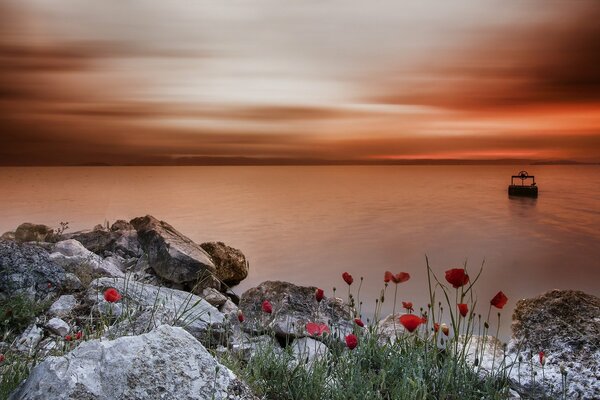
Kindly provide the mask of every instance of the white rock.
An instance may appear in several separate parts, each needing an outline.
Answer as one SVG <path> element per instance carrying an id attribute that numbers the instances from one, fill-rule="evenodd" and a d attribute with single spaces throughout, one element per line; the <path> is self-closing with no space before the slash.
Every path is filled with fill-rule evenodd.
<path id="1" fill-rule="evenodd" d="M 306 337 L 294 340 L 291 349 L 298 363 L 309 366 L 316 360 L 327 356 L 330 354 L 329 350 L 325 344 L 312 338 Z"/>
<path id="2" fill-rule="evenodd" d="M 29 352 L 36 348 L 42 339 L 43 335 L 43 330 L 35 324 L 31 324 L 20 336 L 16 342 L 17 350 L 24 352 Z"/>
<path id="3" fill-rule="evenodd" d="M 70 330 L 70 326 L 64 321 L 62 319 L 54 317 L 46 323 L 45 327 L 53 333 L 59 336 L 63 337 L 68 334 Z"/>
<path id="4" fill-rule="evenodd" d="M 105 314 L 112 308 L 113 317 L 124 313 L 133 319 L 149 310 L 153 315 L 154 323 L 169 324 L 183 327 L 199 339 L 203 339 L 209 330 L 212 336 L 223 332 L 224 315 L 217 309 L 200 297 L 190 293 L 174 289 L 150 285 L 127 279 L 103 277 L 91 282 L 87 294 L 87 298 L 94 308 L 100 310 Z M 109 303 L 104 300 L 103 293 L 107 288 L 114 288 L 121 294 L 122 299 L 115 303 Z M 124 322 L 128 322 L 131 318 L 126 318 Z"/>
<path id="5" fill-rule="evenodd" d="M 63 318 L 70 314 L 72 310 L 73 310 L 77 303 L 76 298 L 72 295 L 62 295 L 52 304 L 49 310 L 49 314 L 56 317 Z"/>
<path id="6" fill-rule="evenodd" d="M 93 340 L 84 342 L 71 352 L 61 357 L 50 357 L 35 367 L 24 384 L 8 398 L 12 400 L 37 399 L 92 399 L 101 400 L 124 399 L 186 399 L 190 400 L 229 399 L 255 399 L 248 387 L 242 382 L 226 367 L 217 362 L 199 342 L 183 329 L 164 325 L 149 333 L 138 336 L 123 337 L 110 341 Z"/>
<path id="7" fill-rule="evenodd" d="M 54 248 L 54 252 L 50 254 L 50 259 L 62 267 L 69 272 L 76 274 L 81 279 L 83 274 L 88 274 L 92 278 L 100 276 L 119 277 L 124 277 L 124 273 L 120 269 L 118 265 L 115 265 L 111 259 L 104 259 L 92 252 L 88 250 L 79 242 L 73 239 L 68 239 L 55 244 Z"/>
<path id="8" fill-rule="evenodd" d="M 236 319 L 237 317 L 237 313 L 239 309 L 230 299 L 226 299 L 228 300 L 220 307 L 220 311 L 225 315 L 236 314 Z"/>

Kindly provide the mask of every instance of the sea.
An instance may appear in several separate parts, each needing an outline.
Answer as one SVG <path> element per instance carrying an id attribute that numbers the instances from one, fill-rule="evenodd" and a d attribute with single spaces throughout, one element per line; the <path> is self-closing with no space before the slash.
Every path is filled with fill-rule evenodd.
<path id="1" fill-rule="evenodd" d="M 478 313 L 487 315 L 490 299 L 501 289 L 510 300 L 502 311 L 500 331 L 503 338 L 509 335 L 513 308 L 519 299 L 535 296 L 552 289 L 574 289 L 600 296 L 600 166 L 576 165 L 521 166 L 517 165 L 437 166 L 214 166 L 180 167 L 0 167 L 0 233 L 13 230 L 23 222 L 41 223 L 56 227 L 68 221 L 69 231 L 89 229 L 96 225 L 148 214 L 165 221 L 196 242 L 221 241 L 242 251 L 250 261 L 249 277 L 233 290 L 238 294 L 267 280 L 282 280 L 320 287 L 330 296 L 346 297 L 348 289 L 340 274 L 347 271 L 354 276 L 353 292 L 356 297 L 361 279 L 360 297 L 364 319 L 371 318 L 383 284 L 384 271 L 408 272 L 412 279 L 399 285 L 397 301 L 412 301 L 417 312 L 429 304 L 426 259 L 439 280 L 444 283 L 444 270 L 466 266 L 472 278 L 484 267 L 474 290 Z M 539 190 L 539 198 L 508 198 L 507 189 L 511 175 L 525 169 L 535 177 Z M 393 288 L 387 289 L 383 313 L 391 312 L 393 305 Z M 439 288 L 435 300 L 443 299 Z"/>

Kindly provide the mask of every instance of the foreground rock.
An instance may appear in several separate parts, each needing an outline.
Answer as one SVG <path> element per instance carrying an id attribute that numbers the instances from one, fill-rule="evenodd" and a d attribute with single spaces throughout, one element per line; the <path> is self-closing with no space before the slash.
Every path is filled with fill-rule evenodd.
<path id="1" fill-rule="evenodd" d="M 328 324 L 334 337 L 341 339 L 353 331 L 353 317 L 349 308 L 343 304 L 340 299 L 324 298 L 319 304 L 315 299 L 316 287 L 308 287 L 298 286 L 287 282 L 275 281 L 267 281 L 254 288 L 247 290 L 241 297 L 239 308 L 243 311 L 247 321 L 244 325 L 244 329 L 249 332 L 260 332 L 271 329 L 276 335 L 283 337 L 289 336 L 296 337 L 302 337 L 307 336 L 305 326 L 307 322 L 322 322 Z M 264 300 L 271 302 L 273 309 L 273 314 L 266 314 L 261 309 L 261 305 Z"/>
<path id="2" fill-rule="evenodd" d="M 59 265 L 63 267 L 66 271 L 74 273 L 82 282 L 87 283 L 96 278 L 104 276 L 115 277 L 123 277 L 124 273 L 109 259 L 104 259 L 88 250 L 79 242 L 73 239 L 57 242 L 54 248 L 54 252 L 50 254 L 50 259 Z"/>
<path id="3" fill-rule="evenodd" d="M 210 256 L 216 268 L 217 277 L 224 283 L 229 286 L 233 286 L 238 284 L 248 276 L 248 262 L 242 251 L 226 245 L 222 242 L 207 242 L 200 245 Z"/>
<path id="4" fill-rule="evenodd" d="M 0 299 L 21 294 L 31 300 L 42 301 L 54 298 L 62 291 L 71 291 L 81 288 L 81 282 L 72 274 L 67 273 L 64 269 L 52 261 L 46 251 L 42 248 L 32 244 L 19 244 L 15 242 L 0 240 Z"/>
<path id="5" fill-rule="evenodd" d="M 206 343 L 214 339 L 219 340 L 225 335 L 225 317 L 220 311 L 198 296 L 184 291 L 146 284 L 121 278 L 100 278 L 91 282 L 87 295 L 87 298 L 93 309 L 99 312 L 118 316 L 122 313 L 127 313 L 128 317 L 119 325 L 115 328 L 114 335 L 136 334 L 150 330 L 159 325 L 166 323 L 183 327 L 195 337 Z M 118 303 L 107 303 L 103 297 L 104 291 L 110 287 L 117 289 L 123 297 Z"/>
<path id="6" fill-rule="evenodd" d="M 94 340 L 83 343 L 70 353 L 62 357 L 50 357 L 34 368 L 26 382 L 8 398 L 12 400 L 39 399 L 95 399 L 99 400 L 126 399 L 149 399 L 153 398 L 172 399 L 254 399 L 250 389 L 242 382 L 226 367 L 217 362 L 201 344 L 184 329 L 163 325 L 149 333 L 138 336 L 123 337 L 112 341 L 102 341 Z"/>
<path id="7" fill-rule="evenodd" d="M 600 298 L 580 291 L 566 290 L 553 290 L 537 297 L 518 301 L 513 314 L 513 339 L 510 345 L 513 355 L 520 348 L 522 358 L 521 369 L 527 371 L 521 374 L 521 389 L 536 394 L 559 398 L 562 394 L 561 379 L 561 364 L 567 376 L 567 399 L 600 399 Z M 547 360 L 543 373 L 545 382 L 541 382 L 542 373 L 538 354 L 540 350 L 544 352 Z M 532 364 L 538 375 L 535 384 L 530 380 Z"/>
<path id="8" fill-rule="evenodd" d="M 150 216 L 134 218 L 131 223 L 137 231 L 140 242 L 148 257 L 149 264 L 159 277 L 167 281 L 179 284 L 184 284 L 191 288 L 197 287 L 202 288 L 209 287 L 220 288 L 220 283 L 216 277 L 216 269 L 210 257 L 199 245 L 180 233 L 167 223 Z"/>

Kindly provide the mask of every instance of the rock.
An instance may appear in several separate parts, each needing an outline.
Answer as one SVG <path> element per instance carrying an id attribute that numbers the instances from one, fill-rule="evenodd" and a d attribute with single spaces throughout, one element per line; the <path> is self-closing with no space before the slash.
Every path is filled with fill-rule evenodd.
<path id="1" fill-rule="evenodd" d="M 38 346 L 43 337 L 43 330 L 36 325 L 37 324 L 32 324 L 22 333 L 16 341 L 16 347 L 18 351 L 30 353 Z"/>
<path id="2" fill-rule="evenodd" d="M 0 241 L 0 298 L 6 298 L 7 296 L 22 295 L 33 301 L 45 301 L 57 296 L 59 292 L 77 290 L 82 286 L 80 281 L 71 274 L 66 273 L 64 269 L 51 260 L 47 252 L 43 249 L 33 244 L 21 244 L 11 241 Z"/>
<path id="3" fill-rule="evenodd" d="M 16 240 L 16 236 L 15 232 L 9 231 L 4 233 L 0 236 L 0 240 Z"/>
<path id="4" fill-rule="evenodd" d="M 54 252 L 50 254 L 50 259 L 62 267 L 67 271 L 74 273 L 82 282 L 87 283 L 96 278 L 104 276 L 115 277 L 123 277 L 124 273 L 115 265 L 110 260 L 106 260 L 88 250 L 79 242 L 73 239 L 68 239 L 57 243 L 54 247 Z"/>
<path id="5" fill-rule="evenodd" d="M 184 327 L 188 331 L 197 338 L 205 342 L 216 338 L 220 339 L 225 333 L 223 324 L 225 320 L 224 315 L 203 299 L 191 293 L 169 288 L 155 286 L 121 278 L 98 278 L 91 283 L 87 295 L 87 301 L 94 307 L 106 310 L 112 309 L 113 316 L 117 313 L 125 312 L 131 317 L 124 320 L 125 325 L 118 328 L 125 332 L 129 328 L 130 319 L 133 321 L 147 311 L 151 311 L 153 315 L 153 320 L 145 316 L 150 327 L 166 323 Z M 107 303 L 103 297 L 104 290 L 113 287 L 121 294 L 122 298 L 118 303 Z M 133 324 L 130 331 L 140 330 L 140 325 Z M 117 311 L 119 307 L 123 307 L 123 311 Z"/>
<path id="6" fill-rule="evenodd" d="M 213 288 L 204 288 L 200 294 L 200 296 L 206 300 L 207 302 L 216 307 L 222 306 L 224 304 L 229 300 L 227 297 L 217 290 Z"/>
<path id="7" fill-rule="evenodd" d="M 48 313 L 53 316 L 63 318 L 69 315 L 75 307 L 77 305 L 77 301 L 73 295 L 61 295 L 50 307 Z"/>
<path id="8" fill-rule="evenodd" d="M 238 359 L 247 362 L 259 354 L 267 352 L 279 355 L 283 354 L 284 350 L 273 336 L 265 335 L 249 335 L 246 333 L 236 329 L 230 339 L 229 347 L 218 346 L 216 352 L 223 355 L 227 353 L 234 355 Z"/>
<path id="9" fill-rule="evenodd" d="M 315 360 L 321 359 L 330 355 L 330 352 L 327 346 L 323 343 L 312 338 L 306 337 L 297 339 L 292 343 L 291 350 L 296 359 L 297 363 L 305 365 L 306 367 L 310 367 Z"/>
<path id="10" fill-rule="evenodd" d="M 125 222 L 125 224 L 113 224 L 112 230 L 97 229 L 92 231 L 82 232 L 78 232 L 70 236 L 70 238 L 77 240 L 87 249 L 101 256 L 106 257 L 112 255 L 116 255 L 125 259 L 132 258 L 137 258 L 142 256 L 143 252 L 137 233 L 129 223 Z"/>
<path id="11" fill-rule="evenodd" d="M 149 333 L 138 336 L 123 337 L 110 341 L 91 340 L 82 343 L 73 351 L 62 357 L 50 357 L 35 367 L 28 378 L 8 399 L 14 400 L 55 399 L 90 399 L 101 400 L 124 399 L 247 399 L 255 399 L 249 388 L 226 367 L 217 362 L 201 344 L 183 329 L 164 325 Z"/>
<path id="12" fill-rule="evenodd" d="M 399 321 L 400 314 L 396 313 L 395 316 L 391 314 L 380 320 L 377 325 L 377 330 L 379 337 L 378 341 L 382 343 L 390 341 L 393 342 L 398 338 L 399 338 L 407 332 L 403 326 Z"/>
<path id="13" fill-rule="evenodd" d="M 135 229 L 132 224 L 124 220 L 117 220 L 111 225 L 110 230 L 114 232 L 117 231 L 134 231 Z"/>
<path id="14" fill-rule="evenodd" d="M 200 245 L 208 254 L 212 260 L 216 268 L 217 277 L 228 286 L 233 286 L 238 284 L 248 276 L 249 264 L 244 255 L 241 251 L 232 247 L 226 245 L 222 242 L 207 242 Z"/>
<path id="15" fill-rule="evenodd" d="M 59 318 L 56 318 L 56 317 L 51 319 L 46 323 L 45 327 L 51 332 L 61 337 L 63 337 L 69 333 L 70 331 L 70 327 L 66 322 Z"/>
<path id="16" fill-rule="evenodd" d="M 219 309 L 224 315 L 228 316 L 232 314 L 235 314 L 237 319 L 237 313 L 239 309 L 236 304 L 231 301 L 231 300 L 227 299 L 227 300 Z"/>
<path id="17" fill-rule="evenodd" d="M 200 288 L 209 287 L 220 288 L 220 283 L 216 277 L 216 269 L 208 254 L 198 245 L 180 233 L 167 223 L 150 216 L 134 218 L 131 223 L 137 230 L 138 236 L 144 250 L 148 255 L 148 262 L 157 275 L 163 279 L 172 282 L 187 285 L 191 288 L 196 287 Z"/>
<path id="18" fill-rule="evenodd" d="M 537 297 L 518 301 L 513 314 L 513 339 L 509 346 L 512 356 L 516 360 L 518 348 L 523 359 L 521 366 L 521 386 L 516 390 L 523 394 L 540 393 L 550 397 L 559 398 L 562 394 L 560 364 L 564 365 L 568 383 L 567 398 L 578 399 L 596 399 L 600 398 L 600 312 L 600 298 L 580 291 L 566 290 L 553 290 Z M 538 354 L 542 350 L 548 359 L 544 368 L 545 382 L 541 383 L 542 373 Z M 538 376 L 535 385 L 530 381 L 532 365 Z M 513 384 L 517 381 L 513 367 Z"/>
<path id="19" fill-rule="evenodd" d="M 32 241 L 39 242 L 52 241 L 56 241 L 58 238 L 53 229 L 48 226 L 40 224 L 24 223 L 17 227 L 15 234 L 15 240 L 19 242 L 28 242 Z"/>
<path id="20" fill-rule="evenodd" d="M 247 332 L 260 332 L 271 329 L 276 335 L 284 337 L 290 336 L 295 337 L 301 337 L 306 336 L 305 326 L 307 322 L 324 322 L 330 327 L 332 335 L 340 340 L 353 331 L 353 317 L 349 308 L 343 304 L 340 299 L 324 298 L 319 304 L 315 299 L 316 287 L 304 287 L 281 281 L 266 281 L 242 294 L 239 306 L 247 319 L 243 326 Z M 265 299 L 272 303 L 273 313 L 268 315 L 261 310 L 261 304 Z"/>

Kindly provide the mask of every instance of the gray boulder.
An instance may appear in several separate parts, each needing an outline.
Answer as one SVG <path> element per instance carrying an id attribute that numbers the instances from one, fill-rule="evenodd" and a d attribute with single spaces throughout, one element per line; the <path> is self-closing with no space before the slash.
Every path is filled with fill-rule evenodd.
<path id="1" fill-rule="evenodd" d="M 77 290 L 82 286 L 80 281 L 74 275 L 67 273 L 63 268 L 52 261 L 45 250 L 33 244 L 21 244 L 11 241 L 0 240 L 0 298 L 6 298 L 7 296 L 22 295 L 31 300 L 44 301 L 56 297 L 59 292 Z"/>
<path id="2" fill-rule="evenodd" d="M 93 340 L 81 343 L 76 349 L 62 357 L 50 357 L 35 367 L 28 378 L 8 399 L 14 400 L 37 399 L 93 399 L 97 400 L 134 399 L 255 399 L 249 388 L 228 369 L 213 358 L 203 345 L 183 329 L 164 325 L 148 333 L 138 336 L 123 337 L 110 341 Z"/>
<path id="3" fill-rule="evenodd" d="M 63 337 L 69 333 L 70 331 L 70 327 L 66 322 L 59 318 L 55 318 L 50 319 L 46 324 L 45 327 L 51 332 L 59 336 Z"/>
<path id="4" fill-rule="evenodd" d="M 218 278 L 228 286 L 233 286 L 238 284 L 248 276 L 249 265 L 243 253 L 239 250 L 226 245 L 222 242 L 207 242 L 200 245 L 210 256 L 216 268 L 216 274 Z"/>
<path id="5" fill-rule="evenodd" d="M 117 336 L 145 331 L 161 324 L 166 323 L 183 327 L 197 338 L 207 343 L 216 339 L 219 340 L 225 336 L 224 315 L 218 310 L 203 299 L 191 293 L 169 288 L 155 286 L 121 278 L 98 278 L 91 283 L 87 293 L 87 301 L 94 309 L 105 312 L 109 309 L 112 315 L 126 313 L 128 317 L 123 319 L 123 323 L 117 327 L 118 332 L 112 332 Z M 109 288 L 114 288 L 121 294 L 122 298 L 118 303 L 107 303 L 102 294 Z"/>
<path id="6" fill-rule="evenodd" d="M 109 260 L 102 259 L 101 257 L 88 250 L 79 242 L 73 239 L 68 239 L 57 243 L 54 247 L 54 252 L 50 254 L 50 259 L 68 271 L 77 275 L 82 282 L 87 283 L 96 278 L 104 276 L 117 277 L 123 277 L 124 273 L 118 267 Z"/>
<path id="7" fill-rule="evenodd" d="M 521 386 L 516 390 L 534 397 L 543 395 L 558 399 L 562 394 L 561 364 L 567 377 L 567 399 L 600 399 L 600 298 L 580 291 L 568 290 L 553 290 L 536 297 L 517 301 L 513 316 L 513 339 L 509 345 L 513 358 L 517 359 L 517 350 L 523 361 L 521 365 Z M 544 370 L 545 382 L 540 379 L 542 373 L 538 353 L 544 351 L 547 360 Z M 538 375 L 535 383 L 530 381 L 531 366 Z M 513 376 L 513 382 L 517 382 L 517 377 Z"/>
<path id="8" fill-rule="evenodd" d="M 189 287 L 199 289 L 207 287 L 220 288 L 220 283 L 216 276 L 216 269 L 210 257 L 201 247 L 185 236 L 180 233 L 167 223 L 148 215 L 148 216 L 135 218 L 130 222 L 137 230 L 138 236 L 144 250 L 147 254 L 149 264 L 159 277 L 165 280 L 179 284 L 185 284 Z"/>
<path id="9" fill-rule="evenodd" d="M 302 337 L 308 335 L 305 329 L 306 322 L 322 322 L 327 324 L 330 328 L 332 336 L 341 340 L 353 330 L 353 317 L 350 309 L 339 299 L 326 297 L 319 304 L 315 299 L 316 287 L 308 287 L 298 286 L 287 282 L 275 281 L 266 281 L 242 294 L 239 306 L 247 319 L 243 326 L 247 332 L 261 332 L 271 330 L 277 335 L 283 337 Z M 260 309 L 264 300 L 268 300 L 272 305 L 273 310 L 272 314 L 266 314 Z"/>
<path id="10" fill-rule="evenodd" d="M 48 226 L 40 224 L 24 223 L 17 227 L 15 234 L 15 240 L 19 242 L 28 242 L 33 241 L 37 242 L 56 241 L 58 238 L 53 229 Z"/>
<path id="11" fill-rule="evenodd" d="M 32 324 L 18 337 L 15 344 L 18 351 L 29 353 L 34 351 L 37 347 L 41 341 L 43 337 L 43 330 L 35 324 Z"/>
<path id="12" fill-rule="evenodd" d="M 143 253 L 143 251 L 136 231 L 131 224 L 125 221 L 117 221 L 112 226 L 110 230 L 106 229 L 95 229 L 91 231 L 76 232 L 69 237 L 82 243 L 85 248 L 101 256 L 106 257 L 114 255 L 127 259 L 140 257 Z"/>
<path id="13" fill-rule="evenodd" d="M 52 316 L 63 318 L 71 314 L 71 313 L 78 303 L 73 295 L 62 295 L 49 307 L 48 313 Z"/>

